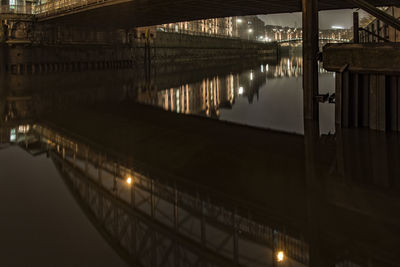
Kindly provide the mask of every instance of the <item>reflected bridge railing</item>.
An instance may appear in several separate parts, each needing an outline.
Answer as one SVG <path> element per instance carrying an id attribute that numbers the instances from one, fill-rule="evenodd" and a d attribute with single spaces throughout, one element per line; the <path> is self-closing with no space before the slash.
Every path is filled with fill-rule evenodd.
<path id="1" fill-rule="evenodd" d="M 253 266 L 259 265 L 259 257 L 247 257 L 247 253 L 241 253 L 239 247 L 249 243 L 261 247 L 263 251 L 270 251 L 269 259 L 273 260 L 274 251 L 283 251 L 290 259 L 304 264 L 308 264 L 308 244 L 301 240 L 293 237 L 275 228 L 255 221 L 239 213 L 234 209 L 228 209 L 223 206 L 200 197 L 197 193 L 183 191 L 177 188 L 175 183 L 165 183 L 149 178 L 134 170 L 126 167 L 85 145 L 58 134 L 50 129 L 37 125 L 35 130 L 55 149 L 55 154 L 70 177 L 75 177 L 77 173 L 85 183 L 95 184 L 97 188 L 108 191 L 118 203 L 126 205 L 168 228 L 170 233 L 178 234 L 185 240 L 189 240 L 197 244 L 190 247 L 194 249 L 199 245 L 205 249 L 202 253 L 212 250 L 216 255 L 209 255 L 209 259 L 216 257 L 222 261 L 230 260 L 230 264 L 243 264 Z M 223 240 L 213 240 L 212 236 L 221 236 Z M 210 231 L 215 231 L 211 236 Z"/>

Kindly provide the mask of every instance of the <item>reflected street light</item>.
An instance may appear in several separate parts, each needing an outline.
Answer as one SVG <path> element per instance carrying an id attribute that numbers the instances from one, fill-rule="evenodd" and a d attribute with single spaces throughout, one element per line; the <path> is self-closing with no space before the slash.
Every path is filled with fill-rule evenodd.
<path id="1" fill-rule="evenodd" d="M 277 261 L 280 262 L 284 261 L 285 256 L 283 251 L 279 251 L 276 256 L 277 257 Z"/>

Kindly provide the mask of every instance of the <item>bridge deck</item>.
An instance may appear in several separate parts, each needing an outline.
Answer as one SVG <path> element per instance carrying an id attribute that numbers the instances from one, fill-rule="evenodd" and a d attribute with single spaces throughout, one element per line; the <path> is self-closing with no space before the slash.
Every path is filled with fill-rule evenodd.
<path id="1" fill-rule="evenodd" d="M 263 1 L 257 0 L 170 0 L 147 0 L 143 1 L 131 0 L 101 0 L 71 1 L 57 0 L 51 2 L 46 6 L 42 6 L 37 13 L 40 21 L 53 20 L 62 23 L 97 26 L 101 27 L 108 26 L 128 27 L 137 26 L 145 26 L 182 21 L 221 17 L 281 13 L 297 12 L 301 11 L 301 0 L 267 0 Z M 345 0 L 319 0 L 319 10 L 330 10 L 337 9 L 354 8 L 354 5 Z M 394 5 L 399 3 L 395 0 L 372 0 L 371 3 L 377 6 Z"/>

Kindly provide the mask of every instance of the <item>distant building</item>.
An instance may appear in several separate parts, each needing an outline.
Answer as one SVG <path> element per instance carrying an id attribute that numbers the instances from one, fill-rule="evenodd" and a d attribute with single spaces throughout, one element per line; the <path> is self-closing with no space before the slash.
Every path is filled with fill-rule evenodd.
<path id="1" fill-rule="evenodd" d="M 222 37 L 230 37 L 243 39 L 264 41 L 265 33 L 264 22 L 256 16 L 247 16 L 243 17 L 232 17 L 208 19 L 164 24 L 151 27 L 142 27 L 137 29 L 139 35 L 144 35 L 148 28 L 154 37 L 156 35 L 155 31 L 171 32 L 175 33 L 199 35 Z"/>
<path id="2" fill-rule="evenodd" d="M 320 38 L 328 39 L 341 40 L 350 40 L 352 39 L 353 31 L 352 29 L 326 29 L 324 30 L 320 30 Z"/>
<path id="3" fill-rule="evenodd" d="M 265 28 L 265 40 L 268 41 L 278 41 L 294 39 L 301 39 L 302 37 L 302 29 L 300 28 L 285 27 L 281 26 L 271 25 L 266 25 Z"/>
<path id="4" fill-rule="evenodd" d="M 242 39 L 253 40 L 263 41 L 265 37 L 265 25 L 264 21 L 263 21 L 256 16 L 246 16 L 242 17 L 238 17 L 234 18 L 235 25 L 237 29 L 237 36 Z"/>
<path id="5" fill-rule="evenodd" d="M 201 20 L 182 22 L 165 24 L 157 26 L 157 30 L 171 32 L 176 32 L 192 34 L 198 34 L 228 36 L 234 36 L 232 18 L 228 17 L 229 18 L 218 18 Z"/>
<path id="6" fill-rule="evenodd" d="M 292 27 L 285 27 L 273 25 L 265 25 L 265 41 L 281 41 L 297 39 L 302 39 L 302 28 Z M 319 33 L 319 37 L 324 39 L 343 40 L 347 40 L 351 39 L 352 35 L 352 29 L 322 29 Z"/>

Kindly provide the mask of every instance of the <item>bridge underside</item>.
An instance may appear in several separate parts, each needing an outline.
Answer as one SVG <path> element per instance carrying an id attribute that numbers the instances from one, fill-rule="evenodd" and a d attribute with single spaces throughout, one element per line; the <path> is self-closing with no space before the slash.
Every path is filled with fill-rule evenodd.
<path id="1" fill-rule="evenodd" d="M 193 0 L 124 0 L 120 1 L 109 1 L 105 2 L 97 1 L 101 3 L 81 7 L 70 11 L 51 16 L 42 16 L 39 21 L 46 21 L 63 24 L 87 25 L 91 27 L 96 26 L 100 27 L 127 28 L 139 26 L 147 26 L 168 23 L 220 17 L 284 13 L 297 12 L 301 12 L 301 0 Z M 319 0 L 319 10 L 328 10 L 339 9 L 353 8 L 357 7 L 345 0 Z M 371 3 L 377 6 L 394 5 L 399 5 L 398 0 L 372 0 Z"/>

